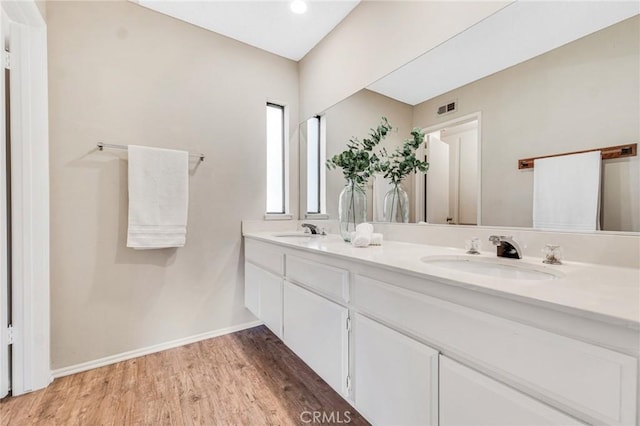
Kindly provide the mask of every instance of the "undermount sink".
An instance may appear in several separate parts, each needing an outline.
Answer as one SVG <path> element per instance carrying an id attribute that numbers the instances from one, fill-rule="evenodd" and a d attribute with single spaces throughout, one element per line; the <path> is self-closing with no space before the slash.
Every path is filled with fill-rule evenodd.
<path id="1" fill-rule="evenodd" d="M 469 256 L 430 256 L 420 259 L 424 263 L 438 267 L 457 271 L 514 280 L 554 280 L 562 277 L 562 274 L 555 271 L 551 271 L 542 266 L 537 269 L 534 265 L 519 263 L 520 260 L 489 258 L 476 258 Z"/>
<path id="2" fill-rule="evenodd" d="M 297 232 L 291 231 L 293 232 L 287 232 L 277 233 L 273 235 L 274 237 L 299 238 L 308 238 L 314 236 L 314 234 L 309 233 Z"/>

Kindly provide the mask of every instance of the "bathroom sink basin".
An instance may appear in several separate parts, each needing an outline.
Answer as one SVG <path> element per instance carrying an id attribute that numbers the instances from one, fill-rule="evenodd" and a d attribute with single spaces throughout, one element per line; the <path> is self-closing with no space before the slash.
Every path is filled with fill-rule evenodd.
<path id="1" fill-rule="evenodd" d="M 308 233 L 299 232 L 295 232 L 291 231 L 293 232 L 287 232 L 277 233 L 273 235 L 274 237 L 299 238 L 308 238 L 314 236 L 314 234 Z"/>
<path id="2" fill-rule="evenodd" d="M 549 270 L 542 266 L 538 267 L 528 264 L 516 263 L 520 260 L 505 259 L 477 258 L 469 256 L 429 256 L 421 259 L 421 261 L 427 264 L 442 268 L 481 275 L 516 280 L 552 280 L 560 278 L 562 275 L 558 272 Z"/>

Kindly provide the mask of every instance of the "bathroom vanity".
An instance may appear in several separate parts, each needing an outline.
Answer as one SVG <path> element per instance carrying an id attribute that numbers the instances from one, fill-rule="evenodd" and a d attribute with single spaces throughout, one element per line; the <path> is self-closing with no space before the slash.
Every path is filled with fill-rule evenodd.
<path id="1" fill-rule="evenodd" d="M 637 269 L 566 262 L 562 265 L 543 265 L 540 258 L 497 259 L 494 252 L 484 252 L 472 258 L 459 249 L 390 241 L 379 247 L 355 248 L 335 236 L 308 236 L 292 233 L 245 233 L 245 305 L 278 337 L 373 424 L 473 425 L 564 425 L 577 424 L 638 425 L 639 289 Z"/>

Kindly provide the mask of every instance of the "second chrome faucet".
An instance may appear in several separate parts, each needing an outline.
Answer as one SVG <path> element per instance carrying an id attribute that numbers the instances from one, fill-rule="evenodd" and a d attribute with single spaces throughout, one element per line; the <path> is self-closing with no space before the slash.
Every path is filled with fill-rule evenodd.
<path id="1" fill-rule="evenodd" d="M 503 236 L 491 235 L 489 239 L 497 248 L 497 256 L 507 258 L 522 259 L 522 252 L 517 242 L 510 236 Z"/>

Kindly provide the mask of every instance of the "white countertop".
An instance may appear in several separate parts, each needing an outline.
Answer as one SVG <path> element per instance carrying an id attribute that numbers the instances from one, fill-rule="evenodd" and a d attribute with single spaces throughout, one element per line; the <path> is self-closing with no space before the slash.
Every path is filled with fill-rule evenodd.
<path id="1" fill-rule="evenodd" d="M 281 237 L 278 232 L 256 232 L 243 236 L 313 253 L 319 253 L 370 264 L 383 268 L 428 277 L 449 284 L 520 300 L 635 329 L 640 329 L 640 270 L 636 269 L 564 261 L 562 265 L 544 265 L 541 258 L 505 259 L 502 263 L 513 263 L 561 275 L 555 280 L 515 280 L 482 275 L 434 266 L 420 260 L 425 256 L 465 255 L 465 250 L 446 247 L 390 241 L 385 241 L 383 245 L 358 248 L 346 243 L 337 235 L 301 237 Z M 496 258 L 495 251 L 484 251 L 475 258 Z"/>

